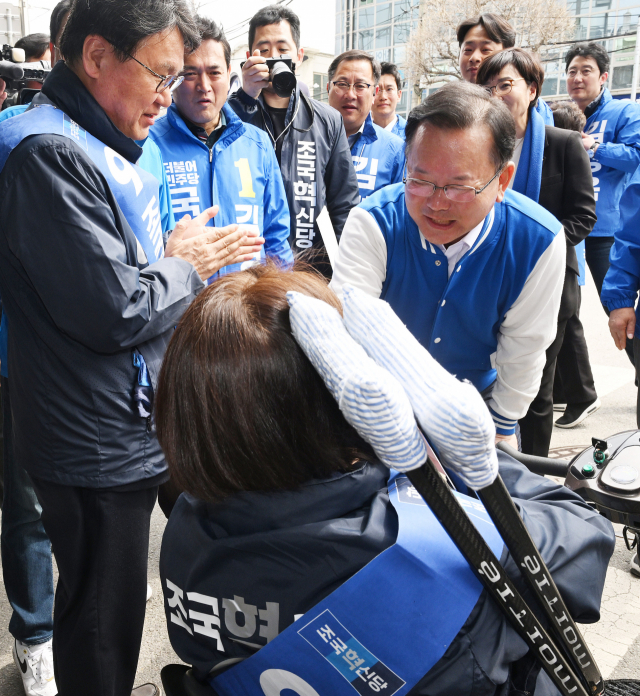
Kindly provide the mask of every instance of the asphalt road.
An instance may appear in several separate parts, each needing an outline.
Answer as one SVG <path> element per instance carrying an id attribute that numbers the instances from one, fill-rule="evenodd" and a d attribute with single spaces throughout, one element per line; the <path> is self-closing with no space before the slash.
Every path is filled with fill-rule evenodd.
<path id="1" fill-rule="evenodd" d="M 591 278 L 584 291 L 582 313 L 597 389 L 603 405 L 600 410 L 582 424 L 571 430 L 554 429 L 552 445 L 561 454 L 579 446 L 588 446 L 592 436 L 605 437 L 619 431 L 635 428 L 635 412 L 636 390 L 634 383 L 634 372 L 625 354 L 617 351 L 609 335 L 606 317 L 599 303 Z M 601 622 L 585 628 L 585 636 L 593 651 L 605 678 L 640 678 L 640 579 L 633 578 L 628 571 L 629 552 L 625 549 L 622 540 L 618 539 L 616 550 L 610 564 L 603 601 Z M 152 681 L 159 683 L 160 670 L 163 665 L 179 661 L 172 650 L 167 637 L 158 568 L 160 545 L 166 518 L 156 506 L 152 520 L 149 560 L 149 580 L 155 593 L 147 606 L 145 628 L 136 684 Z M 11 656 L 12 639 L 7 629 L 11 611 L 4 592 L 0 592 L 0 696 L 23 696 L 21 680 Z M 93 694 L 89 684 L 86 695 Z"/>

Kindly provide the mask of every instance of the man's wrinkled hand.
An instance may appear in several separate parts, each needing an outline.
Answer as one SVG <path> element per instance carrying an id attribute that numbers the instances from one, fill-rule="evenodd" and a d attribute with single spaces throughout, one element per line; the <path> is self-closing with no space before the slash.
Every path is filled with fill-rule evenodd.
<path id="1" fill-rule="evenodd" d="M 263 89 L 269 86 L 269 69 L 266 63 L 266 58 L 262 57 L 259 50 L 255 50 L 252 57 L 247 50 L 247 59 L 242 68 L 242 74 L 243 90 L 246 94 L 256 100 Z"/>
<path id="2" fill-rule="evenodd" d="M 636 316 L 633 307 L 626 307 L 613 310 L 610 314 L 608 325 L 616 346 L 620 350 L 625 349 L 627 340 L 632 340 L 635 332 Z"/>
<path id="3" fill-rule="evenodd" d="M 256 230 L 235 224 L 224 227 L 205 227 L 206 223 L 217 214 L 217 207 L 208 209 L 192 220 L 188 215 L 183 217 L 169 237 L 165 251 L 165 257 L 181 258 L 192 264 L 203 281 L 209 278 L 223 267 L 231 264 L 240 263 L 251 260 L 262 248 L 264 240 Z"/>
<path id="4" fill-rule="evenodd" d="M 583 132 L 581 135 L 582 139 L 582 143 L 586 151 L 589 151 L 596 141 L 595 141 L 594 137 Z"/>

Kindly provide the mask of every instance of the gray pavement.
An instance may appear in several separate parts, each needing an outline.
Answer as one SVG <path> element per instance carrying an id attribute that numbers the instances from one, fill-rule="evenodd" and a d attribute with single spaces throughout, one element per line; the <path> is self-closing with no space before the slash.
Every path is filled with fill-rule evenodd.
<path id="1" fill-rule="evenodd" d="M 634 383 L 634 373 L 625 354 L 616 351 L 608 331 L 606 317 L 599 303 L 591 278 L 583 293 L 582 321 L 584 325 L 597 387 L 602 403 L 601 409 L 580 425 L 570 430 L 554 429 L 552 448 L 566 448 L 589 445 L 592 436 L 604 437 L 623 430 L 635 428 L 635 412 L 636 390 Z M 640 579 L 633 578 L 628 571 L 629 553 L 624 547 L 623 539 L 618 538 L 615 552 L 610 564 L 606 582 L 600 623 L 585 627 L 585 636 L 593 651 L 605 678 L 640 678 Z M 157 506 L 152 518 L 149 560 L 149 577 L 154 593 L 148 605 L 136 685 L 149 681 L 159 683 L 161 666 L 173 662 L 179 662 L 169 643 L 165 623 L 158 569 L 159 553 L 165 518 Z M 0 696 L 23 696 L 20 676 L 12 661 L 11 652 L 12 639 L 7 629 L 10 616 L 10 607 L 0 587 Z M 90 696 L 92 692 L 89 684 L 85 696 Z"/>

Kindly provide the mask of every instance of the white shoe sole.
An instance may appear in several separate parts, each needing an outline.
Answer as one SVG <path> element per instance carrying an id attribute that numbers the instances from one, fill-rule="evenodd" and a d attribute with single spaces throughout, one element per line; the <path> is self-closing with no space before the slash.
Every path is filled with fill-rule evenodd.
<path id="1" fill-rule="evenodd" d="M 553 411 L 556 412 L 564 412 L 566 408 L 567 404 L 554 404 L 553 407 Z"/>
<path id="2" fill-rule="evenodd" d="M 588 417 L 597 411 L 602 405 L 599 397 L 595 402 L 584 411 L 580 415 L 576 420 L 570 423 L 566 424 L 560 424 L 556 421 L 554 425 L 559 428 L 569 429 L 574 427 L 581 423 Z"/>
<path id="3" fill-rule="evenodd" d="M 151 586 L 148 582 L 147 584 L 147 588 L 146 601 L 147 602 L 151 599 L 153 595 L 153 591 Z"/>

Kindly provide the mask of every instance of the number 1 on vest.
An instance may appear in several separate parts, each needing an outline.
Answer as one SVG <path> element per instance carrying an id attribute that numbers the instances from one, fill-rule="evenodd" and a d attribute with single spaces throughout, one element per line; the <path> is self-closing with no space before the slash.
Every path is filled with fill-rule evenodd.
<path id="1" fill-rule="evenodd" d="M 247 158 L 242 158 L 233 163 L 239 170 L 242 188 L 238 195 L 241 197 L 246 197 L 255 198 L 256 195 L 253 189 L 251 172 L 248 160 Z"/>

